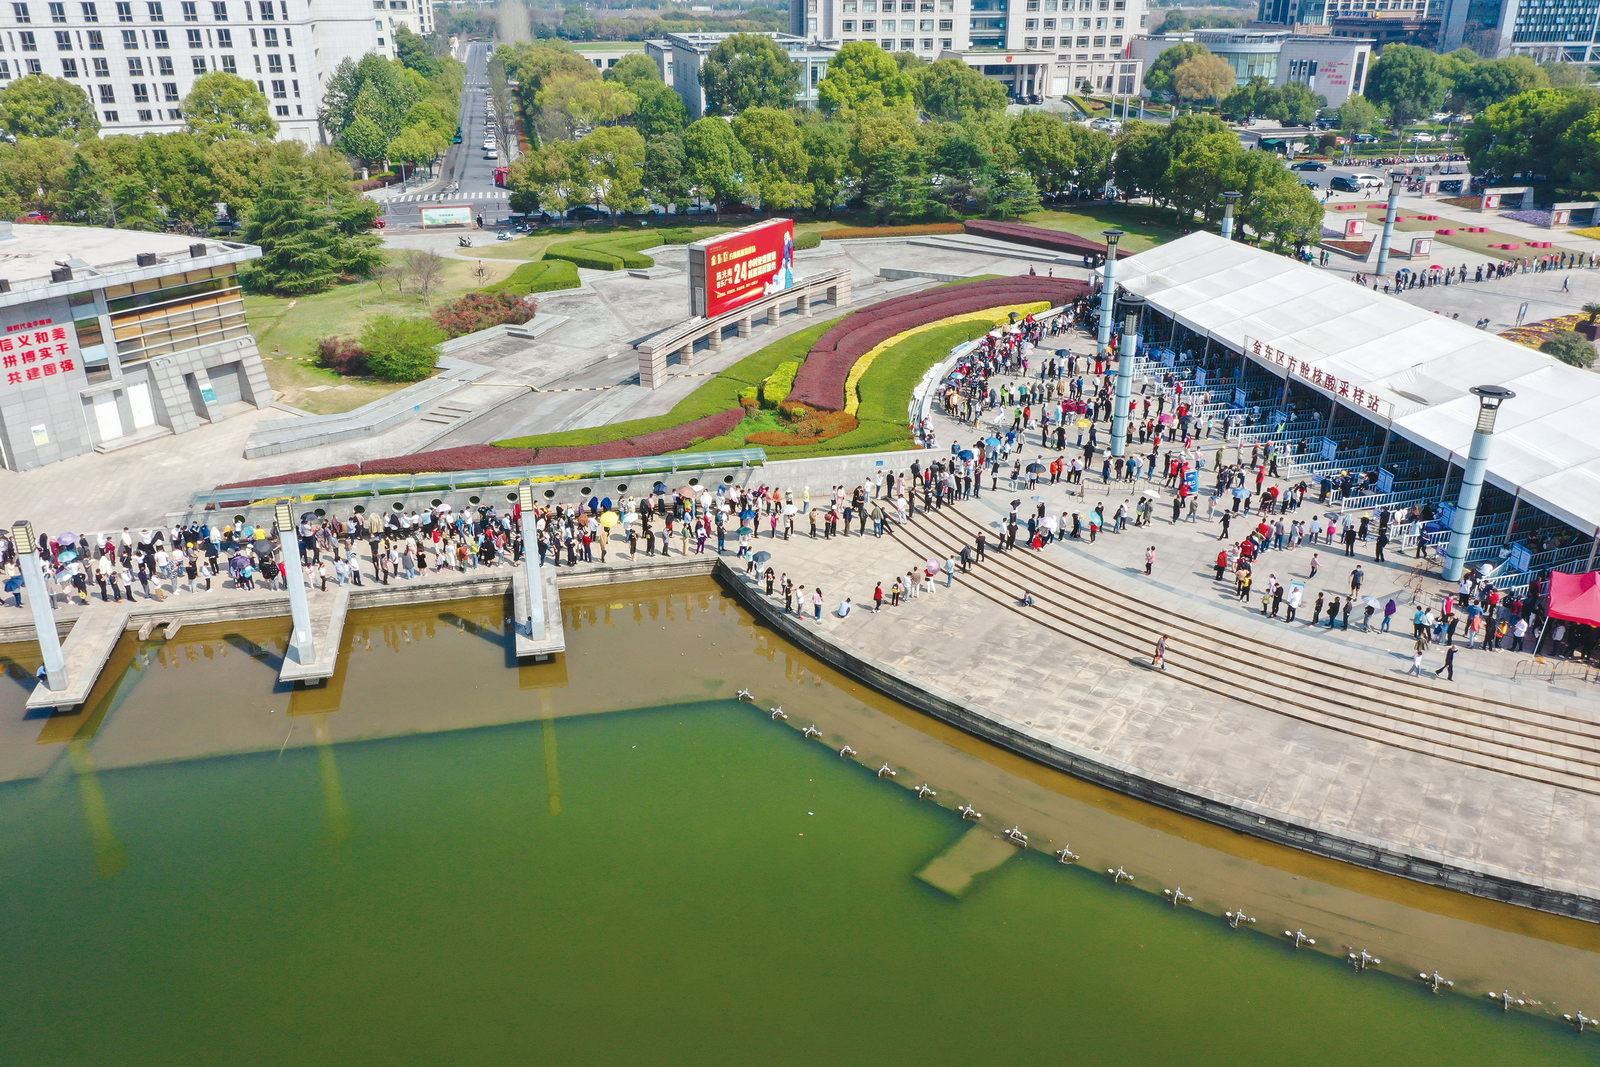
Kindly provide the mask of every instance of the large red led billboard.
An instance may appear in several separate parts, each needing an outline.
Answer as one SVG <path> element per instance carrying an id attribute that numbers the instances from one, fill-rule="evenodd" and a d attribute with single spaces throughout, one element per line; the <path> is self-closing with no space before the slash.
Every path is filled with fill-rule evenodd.
<path id="1" fill-rule="evenodd" d="M 794 284 L 793 258 L 794 240 L 792 219 L 774 219 L 689 245 L 689 272 L 691 315 L 713 317 L 738 307 L 784 291 Z"/>

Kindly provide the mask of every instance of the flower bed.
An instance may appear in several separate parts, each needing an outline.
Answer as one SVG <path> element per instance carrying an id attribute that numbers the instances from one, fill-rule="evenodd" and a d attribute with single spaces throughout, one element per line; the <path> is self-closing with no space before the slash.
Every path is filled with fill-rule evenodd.
<path id="1" fill-rule="evenodd" d="M 503 324 L 523 325 L 535 317 L 537 309 L 533 301 L 522 298 L 510 292 L 501 291 L 496 293 L 472 292 L 434 309 L 433 316 L 436 323 L 449 339 Z"/>
<path id="2" fill-rule="evenodd" d="M 1580 323 L 1587 321 L 1587 316 L 1579 311 L 1567 315 L 1526 324 L 1504 332 L 1499 336 L 1536 350 L 1554 333 L 1575 330 Z"/>
<path id="3" fill-rule="evenodd" d="M 1498 214 L 1502 217 L 1529 224 L 1545 227 L 1551 225 L 1552 212 L 1545 210 L 1530 209 L 1526 210 L 1503 211 Z"/>
<path id="4" fill-rule="evenodd" d="M 1507 250 L 1507 251 L 1520 249 L 1522 247 L 1520 243 L 1491 243 L 1488 247 L 1496 249 Z"/>
<path id="5" fill-rule="evenodd" d="M 1436 235 L 1441 236 L 1446 236 L 1455 235 L 1457 231 L 1454 229 L 1446 228 L 1448 229 L 1439 229 L 1435 231 Z"/>
<path id="6" fill-rule="evenodd" d="M 921 325 L 994 307 L 1043 301 L 1049 306 L 1061 305 L 1088 291 L 1086 283 L 1032 276 L 1017 276 L 946 287 L 877 304 L 851 314 L 828 331 L 814 345 L 800 369 L 788 398 L 817 409 L 842 410 L 846 405 L 846 382 L 857 361 L 881 342 Z"/>
<path id="7" fill-rule="evenodd" d="M 1323 240 L 1323 245 L 1334 249 L 1363 259 L 1368 256 L 1373 245 L 1371 240 L 1356 241 L 1350 240 Z"/>
<path id="8" fill-rule="evenodd" d="M 1452 197 L 1440 198 L 1439 202 L 1448 205 L 1473 209 L 1479 209 L 1482 205 L 1482 196 L 1462 196 L 1460 197 Z"/>
<path id="9" fill-rule="evenodd" d="M 961 223 L 934 223 L 913 225 L 872 227 L 841 227 L 817 232 L 821 240 L 830 240 L 952 234 L 964 232 Z"/>

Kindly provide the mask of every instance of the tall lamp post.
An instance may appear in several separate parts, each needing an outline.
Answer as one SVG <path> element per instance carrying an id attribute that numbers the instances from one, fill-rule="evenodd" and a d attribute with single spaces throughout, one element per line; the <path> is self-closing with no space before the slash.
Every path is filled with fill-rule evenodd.
<path id="1" fill-rule="evenodd" d="M 1122 300 L 1125 318 L 1119 356 L 1112 423 L 1112 457 L 1122 457 L 1126 452 L 1132 379 L 1137 346 L 1140 315 L 1146 298 L 1129 293 Z"/>
<path id="2" fill-rule="evenodd" d="M 1108 350 L 1111 334 L 1115 295 L 1115 269 L 1117 258 L 1117 246 L 1124 232 L 1116 229 L 1110 229 L 1103 232 L 1106 242 L 1106 259 L 1104 271 L 1097 342 L 1097 358 L 1104 359 Z"/>
<path id="3" fill-rule="evenodd" d="M 1221 225 L 1220 237 L 1224 240 L 1229 241 L 1233 240 L 1235 211 L 1237 202 L 1242 196 L 1242 192 L 1232 191 L 1222 193 L 1225 203 L 1224 215 Z"/>
<path id="4" fill-rule="evenodd" d="M 38 555 L 37 539 L 31 522 L 19 519 L 12 527 L 13 542 L 16 548 L 46 675 L 42 682 L 51 691 L 63 689 L 68 681 L 62 648 Z"/>
<path id="5" fill-rule="evenodd" d="M 275 516 L 279 534 L 280 554 L 291 610 L 294 634 L 293 644 L 298 663 L 303 665 L 315 663 L 316 659 L 314 634 L 310 619 L 303 568 L 299 532 L 289 504 L 282 501 L 275 506 Z"/>
<path id="6" fill-rule="evenodd" d="M 1382 235 L 1380 243 L 1376 272 L 1378 277 L 1386 276 L 1388 263 L 1393 237 L 1400 191 L 1399 183 L 1392 181 L 1391 183 Z"/>
<path id="7" fill-rule="evenodd" d="M 1487 466 L 1497 414 L 1501 404 L 1515 396 L 1513 391 L 1498 385 L 1472 387 L 1471 393 L 1478 397 L 1480 406 L 1455 510 L 1452 517 L 1450 537 L 1446 551 L 1443 579 L 1450 582 L 1459 581 L 1463 575 Z"/>

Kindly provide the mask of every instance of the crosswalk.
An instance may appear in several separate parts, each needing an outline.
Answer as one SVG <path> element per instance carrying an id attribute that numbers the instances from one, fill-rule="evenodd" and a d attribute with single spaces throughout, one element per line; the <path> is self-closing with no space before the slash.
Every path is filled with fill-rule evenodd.
<path id="1" fill-rule="evenodd" d="M 390 199 L 388 203 L 430 202 L 451 203 L 467 200 L 509 200 L 509 190 L 478 190 L 447 194 L 435 192 L 431 193 L 409 193 Z"/>

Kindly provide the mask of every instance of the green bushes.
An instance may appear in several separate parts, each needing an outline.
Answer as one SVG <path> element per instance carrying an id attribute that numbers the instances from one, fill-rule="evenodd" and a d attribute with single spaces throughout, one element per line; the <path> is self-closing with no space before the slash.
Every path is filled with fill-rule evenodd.
<path id="1" fill-rule="evenodd" d="M 686 244 L 723 232 L 720 228 L 712 229 L 678 228 L 665 230 L 619 231 L 582 237 L 554 245 L 545 252 L 545 259 L 567 261 L 584 268 L 601 270 L 644 269 L 654 266 L 654 259 L 641 253 L 642 249 L 671 244 Z"/>
<path id="2" fill-rule="evenodd" d="M 877 422 L 903 426 L 907 424 L 909 395 L 927 371 L 946 356 L 952 348 L 987 331 L 987 324 L 979 322 L 964 322 L 928 330 L 906 339 L 879 354 L 858 383 L 857 390 L 860 400 L 857 413 L 864 423 Z"/>
<path id="3" fill-rule="evenodd" d="M 794 249 L 800 250 L 814 249 L 820 247 L 822 239 L 821 234 L 815 230 L 796 233 L 794 241 Z"/>
<path id="4" fill-rule="evenodd" d="M 609 271 L 622 270 L 624 265 L 622 259 L 606 248 L 577 244 L 555 246 L 545 252 L 545 259 L 563 260 L 582 268 Z"/>
<path id="5" fill-rule="evenodd" d="M 770 409 L 778 407 L 788 396 L 793 386 L 794 379 L 800 365 L 800 360 L 790 360 L 780 363 L 768 377 L 761 383 L 760 394 L 762 406 Z"/>
<path id="6" fill-rule="evenodd" d="M 432 375 L 439 353 L 439 346 L 445 338 L 444 331 L 429 319 L 383 313 L 369 320 L 363 329 L 360 339 L 371 374 L 381 380 L 407 382 L 420 380 Z"/>
<path id="7" fill-rule="evenodd" d="M 485 288 L 484 292 L 504 292 L 519 296 L 556 290 L 576 288 L 581 284 L 574 264 L 561 260 L 542 260 L 520 265 L 505 280 Z"/>

